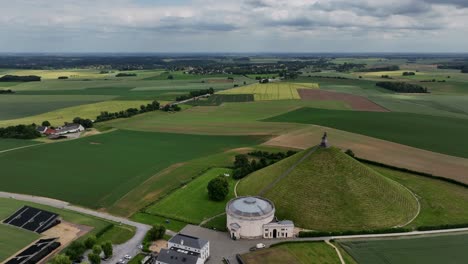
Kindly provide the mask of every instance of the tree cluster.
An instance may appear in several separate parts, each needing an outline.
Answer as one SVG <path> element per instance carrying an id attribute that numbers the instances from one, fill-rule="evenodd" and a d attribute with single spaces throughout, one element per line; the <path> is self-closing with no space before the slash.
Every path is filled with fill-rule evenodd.
<path id="1" fill-rule="evenodd" d="M 414 76 L 417 74 L 414 72 L 404 72 L 403 71 L 402 76 Z"/>
<path id="2" fill-rule="evenodd" d="M 99 114 L 96 118 L 95 122 L 102 122 L 119 118 L 126 118 L 131 117 L 138 114 L 148 112 L 155 111 L 160 109 L 160 103 L 156 101 L 154 101 L 151 103 L 146 105 L 142 105 L 141 104 L 140 109 L 134 108 L 129 108 L 129 109 L 117 112 L 110 112 L 104 111 Z"/>
<path id="3" fill-rule="evenodd" d="M 22 76 L 10 75 L 6 75 L 0 78 L 0 82 L 26 82 L 41 81 L 41 77 L 39 76 L 32 75 L 28 76 Z"/>
<path id="4" fill-rule="evenodd" d="M 384 88 L 395 92 L 404 93 L 428 93 L 428 89 L 424 87 L 414 84 L 403 82 L 378 82 L 377 81 L 376 86 Z"/>
<path id="5" fill-rule="evenodd" d="M 214 94 L 215 91 L 214 90 L 211 86 L 209 89 L 205 89 L 193 91 L 190 91 L 188 95 L 184 95 L 176 97 L 176 101 L 181 101 L 196 97 L 208 94 Z"/>
<path id="6" fill-rule="evenodd" d="M 215 201 L 224 201 L 229 192 L 229 183 L 224 175 L 219 175 L 219 176 L 213 179 L 209 182 L 207 186 L 209 199 Z"/>
<path id="7" fill-rule="evenodd" d="M 468 73 L 468 66 L 465 66 L 461 69 L 461 73 Z"/>
<path id="8" fill-rule="evenodd" d="M 93 126 L 93 121 L 89 119 L 83 119 L 79 117 L 75 117 L 73 120 L 73 123 L 82 125 L 85 128 L 92 128 Z"/>
<path id="9" fill-rule="evenodd" d="M 23 125 L 9 126 L 4 128 L 0 128 L 0 138 L 6 138 L 25 139 L 34 139 L 42 136 L 41 135 L 36 129 L 36 126 L 37 125 L 34 124 L 30 125 Z"/>
<path id="10" fill-rule="evenodd" d="M 292 150 L 285 153 L 271 153 L 260 151 L 256 151 L 248 154 L 250 155 L 240 154 L 235 156 L 233 176 L 234 179 L 240 179 L 244 177 L 253 172 L 261 169 L 277 162 L 278 161 L 288 157 L 295 154 Z M 249 155 L 257 158 L 261 158 L 259 160 L 255 159 L 249 160 Z"/>
<path id="11" fill-rule="evenodd" d="M 92 264 L 99 264 L 101 260 L 100 254 L 104 252 L 104 257 L 107 258 L 111 257 L 113 253 L 113 249 L 112 244 L 109 240 L 105 242 L 100 245 L 97 244 L 97 240 L 96 236 L 89 236 L 83 241 L 75 241 L 70 244 L 65 251 L 65 256 L 67 256 L 71 261 L 76 262 L 81 262 L 82 257 L 86 250 L 93 250 L 88 256 L 88 258 Z"/>
<path id="12" fill-rule="evenodd" d="M 6 89 L 8 90 L 0 90 L 0 94 L 11 94 L 16 93 L 10 89 Z"/>
<path id="13" fill-rule="evenodd" d="M 135 73 L 119 73 L 114 77 L 135 77 L 138 75 Z"/>
<path id="14" fill-rule="evenodd" d="M 155 241 L 163 238 L 166 232 L 166 228 L 162 225 L 154 225 L 147 233 L 145 239 L 147 241 Z"/>
<path id="15" fill-rule="evenodd" d="M 67 76 L 59 76 L 58 79 L 60 80 L 69 79 L 69 77 Z"/>

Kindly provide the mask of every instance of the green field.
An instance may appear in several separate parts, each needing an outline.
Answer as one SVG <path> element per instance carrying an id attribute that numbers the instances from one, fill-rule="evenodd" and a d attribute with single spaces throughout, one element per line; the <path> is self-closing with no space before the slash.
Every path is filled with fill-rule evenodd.
<path id="1" fill-rule="evenodd" d="M 187 224 L 187 223 L 179 221 L 173 219 L 169 219 L 164 217 L 139 212 L 133 215 L 132 215 L 131 219 L 138 222 L 150 225 L 162 225 L 166 227 L 166 229 L 168 229 L 172 231 L 178 232 L 184 228 Z M 169 223 L 165 222 L 169 220 Z"/>
<path id="2" fill-rule="evenodd" d="M 206 219 L 222 213 L 225 211 L 226 202 L 230 199 L 234 197 L 234 188 L 236 181 L 229 176 L 229 182 L 230 190 L 228 196 L 225 201 L 218 202 L 212 201 L 208 198 L 207 186 L 209 181 L 225 173 L 232 174 L 232 170 L 221 168 L 213 168 L 189 183 L 155 204 L 144 211 L 149 214 L 159 215 L 165 217 L 179 220 L 190 223 L 198 224 Z"/>
<path id="3" fill-rule="evenodd" d="M 153 175 L 175 163 L 182 162 L 239 147 L 254 145 L 260 143 L 261 138 L 255 137 L 215 136 L 202 136 L 175 134 L 136 132 L 137 131 L 116 131 L 82 139 L 38 146 L 0 154 L 0 159 L 2 190 L 11 192 L 26 193 L 60 199 L 94 208 L 109 207 L 131 190 Z"/>
<path id="4" fill-rule="evenodd" d="M 417 218 L 410 225 L 411 227 L 426 226 L 433 226 L 449 224 L 463 224 L 468 223 L 468 188 L 462 186 L 447 182 L 420 176 L 409 173 L 397 171 L 375 166 L 370 167 L 383 175 L 396 181 L 404 185 L 417 195 L 421 205 L 421 211 Z"/>
<path id="5" fill-rule="evenodd" d="M 464 234 L 451 235 L 428 237 L 400 239 L 371 240 L 365 241 L 360 240 L 352 241 L 339 241 L 340 245 L 360 264 L 404 264 L 423 263 L 428 264 L 451 263 L 468 263 L 468 257 L 466 250 L 468 243 L 468 235 Z"/>
<path id="6" fill-rule="evenodd" d="M 250 85 L 231 89 L 219 92 L 219 94 L 253 94 L 256 101 L 273 100 L 280 100 L 297 99 L 301 99 L 296 89 L 308 88 L 313 89 L 317 89 L 319 86 L 315 83 L 297 83 L 277 82 L 264 84 L 257 83 Z"/>
<path id="7" fill-rule="evenodd" d="M 64 221 L 70 222 L 76 224 L 88 226 L 94 228 L 85 236 L 95 235 L 112 223 L 108 221 L 66 210 L 59 209 L 29 202 L 25 202 L 11 199 L 0 198 L 0 219 L 4 219 L 11 215 L 24 205 L 27 205 L 53 212 L 59 214 Z M 40 237 L 38 234 L 20 229 L 0 224 L 0 237 L 4 239 L 0 239 L 0 261 L 1 261 L 23 248 L 33 241 Z M 122 243 L 132 237 L 135 232 L 133 228 L 113 223 L 115 226 L 110 230 L 104 233 L 100 239 L 101 240 L 111 240 L 112 242 L 117 244 Z"/>
<path id="8" fill-rule="evenodd" d="M 336 148 L 318 149 L 295 167 L 291 173 L 277 182 L 277 178 L 302 159 L 310 151 L 304 151 L 259 171 L 254 172 L 240 182 L 237 189 L 239 195 L 258 195 L 263 191 L 263 196 L 272 200 L 275 204 L 277 218 L 293 220 L 296 226 L 308 229 L 324 231 L 357 230 L 383 228 L 406 224 L 416 215 L 418 206 L 415 198 L 409 191 L 399 184 L 392 181 L 354 160 Z"/>
<path id="9" fill-rule="evenodd" d="M 271 118 L 265 119 L 266 122 L 286 122 L 321 125 L 373 137 L 445 154 L 468 158 L 468 141 L 462 140 L 468 132 L 468 120 L 406 113 L 387 112 L 383 113 L 371 112 L 343 111 L 307 108 L 303 108 L 288 113 Z"/>
<path id="10" fill-rule="evenodd" d="M 330 246 L 323 242 L 306 242 L 302 243 L 287 243 L 242 255 L 242 258 L 246 264 L 261 264 L 265 263 L 272 264 L 281 264 L 285 263 L 292 264 L 337 264 L 341 263 L 335 250 Z"/>
<path id="11" fill-rule="evenodd" d="M 5 139 L 1 138 L 0 141 L 0 152 L 6 150 L 12 149 L 20 147 L 28 146 L 33 145 L 41 143 L 39 142 L 30 140 L 10 139 Z"/>
<path id="12" fill-rule="evenodd" d="M 0 262 L 5 260 L 14 254 L 34 241 L 39 238 L 39 235 L 36 233 L 28 231 L 14 227 L 5 225 L 0 222 L 0 237 L 3 237 L 0 240 Z"/>

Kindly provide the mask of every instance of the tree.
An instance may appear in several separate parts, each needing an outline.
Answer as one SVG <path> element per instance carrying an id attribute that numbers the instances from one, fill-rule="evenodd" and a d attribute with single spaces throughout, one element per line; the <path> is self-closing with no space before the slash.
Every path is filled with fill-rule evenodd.
<path id="1" fill-rule="evenodd" d="M 247 155 L 243 154 L 240 154 L 235 156 L 234 167 L 237 168 L 245 167 L 249 165 L 249 163 Z"/>
<path id="2" fill-rule="evenodd" d="M 97 240 L 96 236 L 89 236 L 84 242 L 85 247 L 88 249 L 92 249 L 95 244 L 96 246 Z"/>
<path id="3" fill-rule="evenodd" d="M 149 230 L 146 236 L 147 236 L 147 240 L 151 241 L 155 241 L 161 239 L 165 235 L 166 229 L 164 226 L 160 225 L 155 225 Z"/>
<path id="4" fill-rule="evenodd" d="M 174 76 L 172 75 L 168 75 L 167 79 L 172 80 L 174 79 Z"/>
<path id="5" fill-rule="evenodd" d="M 72 262 L 68 256 L 63 254 L 58 254 L 49 261 L 49 264 L 72 264 Z"/>
<path id="6" fill-rule="evenodd" d="M 102 251 L 102 250 L 101 246 L 97 245 L 94 245 L 92 248 L 92 252 L 97 255 L 100 255 Z"/>
<path id="7" fill-rule="evenodd" d="M 346 154 L 354 158 L 355 156 L 354 152 L 350 149 L 347 149 L 345 152 Z"/>
<path id="8" fill-rule="evenodd" d="M 69 256 L 72 261 L 77 261 L 78 263 L 81 259 L 82 254 L 83 255 L 86 250 L 86 248 L 83 242 L 79 241 L 73 241 L 68 247 L 65 252 L 66 255 Z"/>
<path id="9" fill-rule="evenodd" d="M 101 260 L 101 259 L 99 255 L 94 253 L 90 253 L 89 255 L 88 253 L 88 258 L 91 264 L 100 264 Z"/>
<path id="10" fill-rule="evenodd" d="M 107 241 L 103 243 L 101 247 L 102 247 L 103 252 L 106 258 L 108 258 L 112 256 L 113 254 L 113 250 L 112 243 L 109 241 Z"/>
<path id="11" fill-rule="evenodd" d="M 222 201 L 225 199 L 229 192 L 229 184 L 225 176 L 221 175 L 216 178 L 212 179 L 208 184 L 208 187 L 207 185 L 209 199 L 216 201 Z"/>
<path id="12" fill-rule="evenodd" d="M 48 127 L 52 125 L 51 124 L 50 122 L 46 120 L 47 121 L 43 121 L 41 125 L 44 126 Z"/>

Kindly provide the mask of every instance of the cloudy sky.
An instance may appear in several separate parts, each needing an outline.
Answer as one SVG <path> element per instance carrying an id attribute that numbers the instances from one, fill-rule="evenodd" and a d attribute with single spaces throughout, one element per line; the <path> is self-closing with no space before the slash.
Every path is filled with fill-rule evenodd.
<path id="1" fill-rule="evenodd" d="M 468 52 L 468 0 L 256 0 L 30 0 L 0 0 L 0 52 Z"/>

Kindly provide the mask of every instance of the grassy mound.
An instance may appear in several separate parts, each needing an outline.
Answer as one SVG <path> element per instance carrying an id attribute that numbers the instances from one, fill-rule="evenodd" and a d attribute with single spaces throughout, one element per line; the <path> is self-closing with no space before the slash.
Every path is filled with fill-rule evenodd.
<path id="1" fill-rule="evenodd" d="M 270 188 L 268 187 L 282 174 L 308 154 L 310 150 L 299 153 L 264 169 L 256 172 L 241 181 L 237 190 L 240 195 L 255 195 L 265 190 L 263 195 L 273 201 L 276 205 L 277 215 L 280 219 L 290 219 L 295 221 L 296 225 L 304 228 L 323 231 L 334 230 L 354 230 L 390 227 L 405 224 L 415 216 L 418 206 L 417 201 L 407 189 L 356 161 L 336 148 L 318 149 L 296 166 L 293 171 Z"/>

